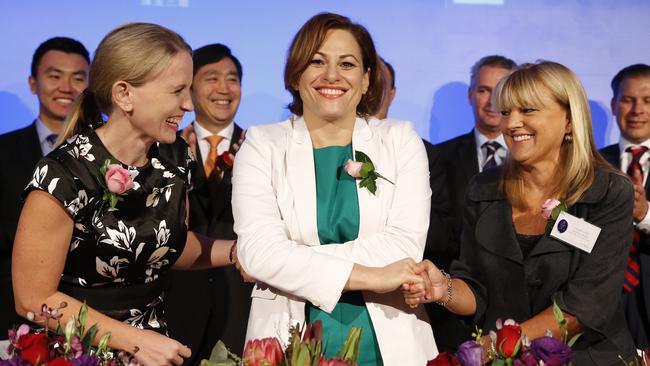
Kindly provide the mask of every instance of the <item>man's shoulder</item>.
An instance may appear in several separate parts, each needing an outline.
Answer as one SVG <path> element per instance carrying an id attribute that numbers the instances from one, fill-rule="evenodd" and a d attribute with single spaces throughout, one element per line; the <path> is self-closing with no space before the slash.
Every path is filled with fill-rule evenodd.
<path id="1" fill-rule="evenodd" d="M 18 142 L 24 142 L 25 138 L 33 136 L 37 136 L 37 133 L 33 123 L 22 128 L 5 133 L 0 135 L 0 141 L 4 147 L 5 143 Z"/>
<path id="2" fill-rule="evenodd" d="M 474 135 L 472 131 L 468 132 L 470 133 L 463 134 L 437 144 L 433 145 L 433 148 L 440 153 L 444 153 L 448 152 L 453 153 L 457 153 L 457 149 L 464 146 L 474 144 Z"/>

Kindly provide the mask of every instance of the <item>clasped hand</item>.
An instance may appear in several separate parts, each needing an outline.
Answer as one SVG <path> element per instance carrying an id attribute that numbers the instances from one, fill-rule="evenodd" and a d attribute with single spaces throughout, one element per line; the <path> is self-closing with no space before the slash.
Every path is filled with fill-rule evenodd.
<path id="1" fill-rule="evenodd" d="M 414 308 L 423 303 L 427 303 L 436 301 L 440 301 L 447 296 L 447 277 L 428 259 L 416 264 L 413 270 L 419 276 L 420 280 L 415 282 L 409 282 L 402 284 L 402 290 L 406 304 Z"/>

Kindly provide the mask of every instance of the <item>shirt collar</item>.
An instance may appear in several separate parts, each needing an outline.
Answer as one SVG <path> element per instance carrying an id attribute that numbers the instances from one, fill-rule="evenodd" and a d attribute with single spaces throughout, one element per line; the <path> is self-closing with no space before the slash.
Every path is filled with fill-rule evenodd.
<path id="1" fill-rule="evenodd" d="M 197 137 L 197 141 L 201 141 L 207 137 L 214 135 L 206 129 L 196 120 L 193 123 L 196 136 Z M 230 124 L 217 133 L 217 135 L 222 136 L 226 141 L 230 141 L 231 137 L 234 132 L 234 122 L 231 122 Z"/>
<path id="2" fill-rule="evenodd" d="M 480 148 L 484 145 L 483 144 L 489 141 L 495 141 L 499 143 L 504 150 L 505 151 L 509 150 L 508 149 L 505 140 L 502 134 L 499 134 L 497 138 L 491 140 L 480 132 L 477 128 L 474 128 L 473 130 L 477 147 Z"/>
<path id="3" fill-rule="evenodd" d="M 626 153 L 626 149 L 631 146 L 644 146 L 649 148 L 650 150 L 650 139 L 648 139 L 639 144 L 636 144 L 629 141 L 623 137 L 621 135 L 619 142 L 619 148 L 620 154 L 621 156 L 625 154 Z"/>
<path id="4" fill-rule="evenodd" d="M 42 145 L 46 141 L 47 137 L 51 135 L 56 133 L 52 131 L 38 118 L 35 120 L 35 124 L 39 140 L 39 141 Z"/>

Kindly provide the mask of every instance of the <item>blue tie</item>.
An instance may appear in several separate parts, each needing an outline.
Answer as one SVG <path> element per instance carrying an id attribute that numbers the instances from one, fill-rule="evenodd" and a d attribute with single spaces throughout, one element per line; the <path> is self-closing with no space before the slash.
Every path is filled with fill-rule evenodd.
<path id="1" fill-rule="evenodd" d="M 58 134 L 51 134 L 46 137 L 46 141 L 51 145 L 49 146 L 54 146 L 55 143 L 58 138 Z"/>
<path id="2" fill-rule="evenodd" d="M 502 146 L 498 142 L 494 141 L 488 141 L 481 146 L 486 149 L 486 156 L 482 165 L 482 169 L 485 170 L 491 168 L 497 167 L 496 156 L 496 152 Z"/>

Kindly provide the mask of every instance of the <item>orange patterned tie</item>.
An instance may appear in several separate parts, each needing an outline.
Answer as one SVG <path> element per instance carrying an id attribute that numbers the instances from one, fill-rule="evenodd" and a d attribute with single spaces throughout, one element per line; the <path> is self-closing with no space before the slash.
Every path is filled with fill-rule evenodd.
<path id="1" fill-rule="evenodd" d="M 204 139 L 210 144 L 210 148 L 204 167 L 206 178 L 210 179 L 211 175 L 216 171 L 218 171 L 217 166 L 218 152 L 217 145 L 222 141 L 223 137 L 218 135 L 212 135 Z"/>

